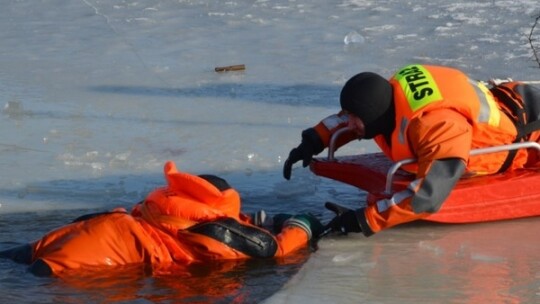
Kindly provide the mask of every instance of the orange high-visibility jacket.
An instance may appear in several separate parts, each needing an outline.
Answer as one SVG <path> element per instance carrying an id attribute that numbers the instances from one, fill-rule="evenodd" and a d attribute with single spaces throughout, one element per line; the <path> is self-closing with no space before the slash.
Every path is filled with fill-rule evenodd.
<path id="1" fill-rule="evenodd" d="M 395 127 L 388 142 L 382 134 L 373 138 L 383 152 L 392 160 L 397 161 L 409 158 L 417 158 L 417 164 L 405 168 L 415 173 L 417 178 L 408 189 L 397 193 L 391 198 L 382 199 L 364 210 L 361 222 L 363 233 L 368 235 L 396 225 L 425 217 L 438 210 L 461 175 L 460 166 L 464 166 L 467 175 L 491 174 L 499 171 L 509 152 L 494 153 L 468 157 L 471 149 L 512 143 L 516 137 L 517 132 L 513 121 L 502 111 L 499 102 L 482 83 L 470 79 L 463 73 L 453 68 L 423 65 L 409 65 L 399 70 L 390 80 L 392 86 L 395 109 Z M 324 119 L 314 128 L 326 148 L 333 133 L 347 125 L 348 119 L 347 113 L 341 112 Z M 522 167 L 527 162 L 528 152 L 524 150 L 518 152 L 510 168 L 514 169 Z M 340 146 L 354 139 L 353 133 L 338 140 L 337 145 Z M 445 177 L 439 174 L 429 172 L 444 172 L 452 175 Z"/>
<path id="2" fill-rule="evenodd" d="M 251 224 L 248 217 L 240 213 L 240 198 L 238 193 L 231 188 L 221 191 L 201 177 L 178 171 L 173 162 L 167 162 L 164 169 L 167 186 L 159 188 L 150 193 L 144 201 L 136 205 L 130 214 L 119 210 L 72 223 L 49 233 L 32 245 L 33 251 L 32 261 L 39 260 L 47 264 L 55 275 L 69 269 L 73 269 L 145 263 L 151 265 L 155 272 L 163 273 L 176 264 L 186 264 L 213 260 L 278 257 L 286 255 L 297 249 L 306 246 L 308 238 L 306 231 L 296 226 L 287 226 L 276 236 L 261 228 Z"/>

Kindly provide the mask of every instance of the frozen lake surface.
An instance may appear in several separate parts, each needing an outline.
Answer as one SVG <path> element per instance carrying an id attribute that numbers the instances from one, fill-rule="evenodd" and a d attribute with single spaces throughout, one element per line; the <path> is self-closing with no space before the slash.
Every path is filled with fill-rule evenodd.
<path id="1" fill-rule="evenodd" d="M 478 79 L 511 77 L 520 80 L 540 80 L 540 68 L 534 60 L 527 38 L 539 12 L 538 0 L 506 1 L 408 1 L 372 0 L 324 1 L 286 0 L 269 1 L 125 0 L 37 1 L 23 0 L 4 2 L 0 11 L 0 103 L 3 107 L 0 122 L 0 249 L 28 242 L 86 212 L 133 205 L 155 187 L 163 184 L 162 168 L 166 160 L 174 160 L 180 169 L 190 172 L 220 174 L 242 193 L 245 211 L 311 212 L 328 221 L 332 215 L 322 207 L 329 200 L 353 207 L 361 204 L 364 194 L 354 188 L 316 176 L 302 168 L 295 168 L 291 182 L 282 179 L 281 168 L 290 150 L 299 143 L 301 131 L 339 109 L 338 94 L 346 79 L 361 71 L 373 71 L 388 77 L 398 68 L 412 62 L 449 65 L 459 68 Z M 440 225 L 420 223 L 397 227 L 369 238 L 358 235 L 322 239 L 319 251 L 283 264 L 244 264 L 229 272 L 194 270 L 191 278 L 151 278 L 139 269 L 130 269 L 129 275 L 92 281 L 84 285 L 52 279 L 37 279 L 24 272 L 24 267 L 0 259 L 0 299 L 4 302 L 150 302 L 215 301 L 204 282 L 211 280 L 239 287 L 224 295 L 224 302 L 250 303 L 265 300 L 270 303 L 523 303 L 540 302 L 540 247 L 536 233 L 540 228 L 537 218 L 473 225 Z M 338 151 L 341 155 L 376 151 L 372 142 L 359 142 Z M 246 71 L 215 73 L 214 67 L 245 63 Z M 232 283 L 225 280 L 233 276 L 241 279 Z"/>

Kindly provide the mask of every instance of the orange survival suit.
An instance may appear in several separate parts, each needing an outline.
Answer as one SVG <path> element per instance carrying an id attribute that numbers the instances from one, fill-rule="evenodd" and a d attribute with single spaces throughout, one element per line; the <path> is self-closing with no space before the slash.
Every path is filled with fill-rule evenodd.
<path id="1" fill-rule="evenodd" d="M 177 264 L 188 264 L 213 260 L 282 257 L 306 245 L 311 235 L 309 230 L 293 221 L 285 222 L 280 233 L 275 235 L 264 229 L 252 224 L 250 218 L 240 212 L 240 195 L 229 186 L 219 189 L 206 178 L 178 171 L 173 162 L 166 162 L 164 169 L 167 186 L 158 188 L 151 192 L 145 200 L 135 206 L 130 214 L 121 208 L 101 214 L 90 216 L 84 216 L 70 224 L 48 233 L 42 238 L 26 247 L 31 251 L 17 250 L 7 253 L 3 252 L 3 257 L 10 257 L 16 261 L 31 264 L 30 271 L 38 275 L 58 275 L 67 270 L 125 265 L 143 263 L 151 265 L 153 273 L 166 273 Z"/>
<path id="2" fill-rule="evenodd" d="M 538 141 L 540 132 L 522 131 L 527 123 L 540 120 L 540 91 L 533 87 L 516 81 L 489 88 L 482 83 L 471 79 L 459 70 L 447 67 L 412 64 L 401 68 L 390 80 L 395 110 L 395 126 L 390 136 L 378 135 L 373 138 L 386 156 L 395 161 L 416 157 L 418 163 L 404 168 L 416 174 L 416 178 L 406 190 L 396 193 L 391 197 L 381 199 L 363 209 L 358 220 L 363 233 L 367 236 L 398 224 L 426 217 L 439 209 L 460 177 L 495 173 L 500 171 L 517 169 L 537 161 L 537 154 L 522 149 L 516 153 L 502 152 L 469 157 L 471 149 L 507 144 L 523 140 Z M 316 137 L 322 144 L 320 151 L 328 146 L 332 134 L 348 125 L 348 114 L 343 111 L 324 119 L 313 128 L 304 130 L 303 137 Z M 351 132 L 337 140 L 337 147 L 357 138 Z"/>

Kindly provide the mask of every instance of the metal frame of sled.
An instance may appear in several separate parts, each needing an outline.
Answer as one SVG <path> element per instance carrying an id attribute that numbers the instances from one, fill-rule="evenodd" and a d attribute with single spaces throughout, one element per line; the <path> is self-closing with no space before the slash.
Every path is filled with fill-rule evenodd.
<path id="1" fill-rule="evenodd" d="M 471 178 L 462 178 L 455 187 L 439 211 L 429 216 L 424 220 L 448 223 L 467 223 L 491 221 L 536 216 L 540 216 L 540 167 L 536 166 L 502 173 Z M 379 198 L 388 196 L 405 188 L 415 176 L 400 169 L 403 165 L 414 163 L 416 159 L 408 159 L 393 163 L 383 153 L 372 153 L 350 156 L 334 157 L 337 138 L 347 131 L 347 127 L 339 130 L 332 136 L 328 150 L 328 158 L 315 158 L 309 168 L 317 175 L 329 178 L 355 186 L 368 192 L 367 203 L 372 205 Z M 471 155 L 475 155 L 507 151 L 518 149 L 535 149 L 540 151 L 540 144 L 536 142 L 524 142 L 500 146 L 476 149 L 471 151 Z"/>

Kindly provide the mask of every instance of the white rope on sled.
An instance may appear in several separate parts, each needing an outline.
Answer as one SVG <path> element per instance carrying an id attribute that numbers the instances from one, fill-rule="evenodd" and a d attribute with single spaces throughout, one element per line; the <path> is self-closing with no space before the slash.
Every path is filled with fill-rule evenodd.
<path id="1" fill-rule="evenodd" d="M 503 83 L 515 81 L 511 78 L 499 79 L 500 78 L 498 78 L 490 79 L 490 80 L 486 82 L 482 82 L 486 85 L 491 85 L 495 86 L 500 84 Z M 530 81 L 519 81 L 519 82 L 527 84 L 540 84 L 540 80 L 534 80 Z"/>

